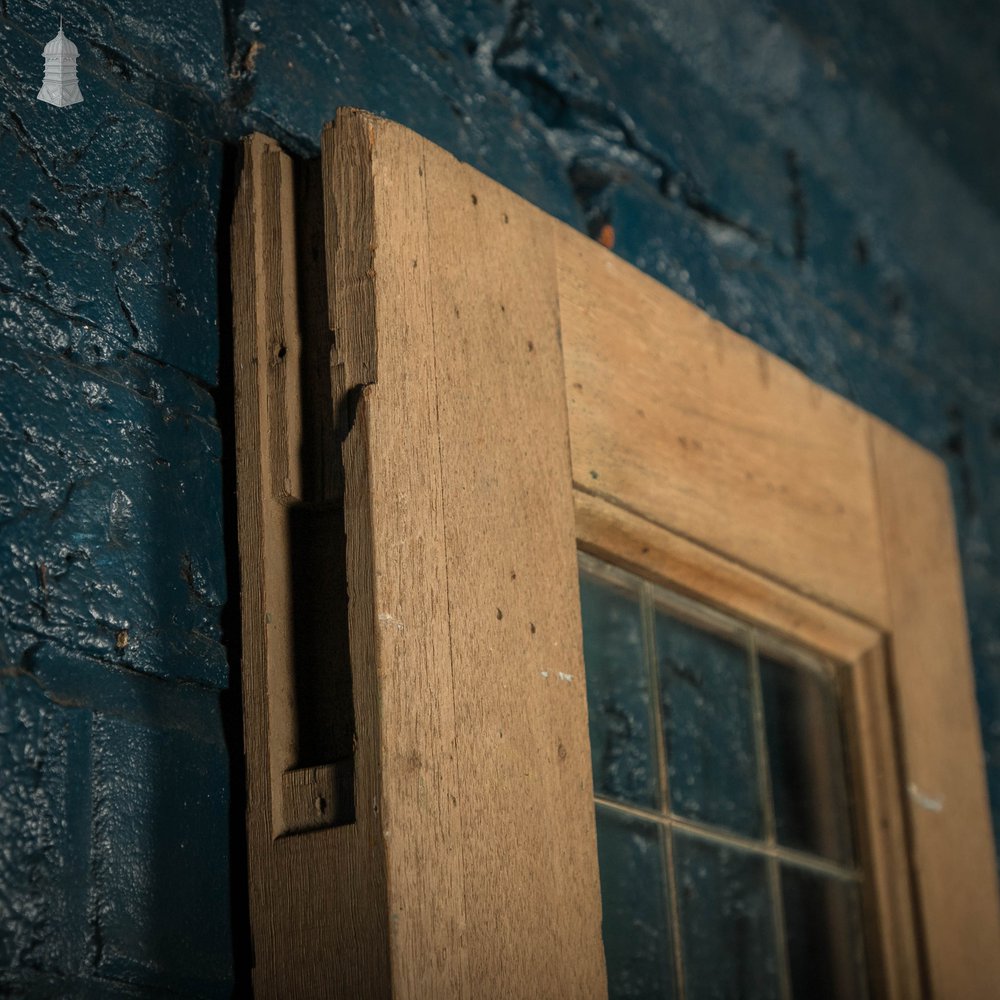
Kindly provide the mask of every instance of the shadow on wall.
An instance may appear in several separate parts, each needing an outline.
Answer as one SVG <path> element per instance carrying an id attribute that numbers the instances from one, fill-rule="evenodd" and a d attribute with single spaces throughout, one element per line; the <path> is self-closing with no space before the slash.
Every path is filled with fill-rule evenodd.
<path id="1" fill-rule="evenodd" d="M 80 65 L 84 104 L 59 109 L 35 100 L 41 76 L 41 47 L 52 33 L 48 12 L 29 12 L 11 27 L 5 5 L 0 38 L 0 239 L 0 597 L 4 626 L 0 641 L 0 991 L 23 996 L 229 996 L 234 988 L 230 900 L 230 768 L 242 767 L 237 745 L 230 754 L 219 703 L 230 678 L 219 623 L 226 596 L 222 454 L 216 407 L 230 413 L 231 401 L 216 398 L 218 352 L 216 254 L 224 155 L 221 144 L 188 131 L 186 108 L 166 103 L 155 111 Z M 76 37 L 82 56 L 94 56 L 85 38 Z"/>

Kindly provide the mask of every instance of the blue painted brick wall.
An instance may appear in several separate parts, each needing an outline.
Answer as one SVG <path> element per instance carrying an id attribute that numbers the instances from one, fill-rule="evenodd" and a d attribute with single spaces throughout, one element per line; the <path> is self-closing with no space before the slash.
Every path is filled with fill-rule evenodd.
<path id="1" fill-rule="evenodd" d="M 398 0 L 394 3 L 182 0 L 171 4 L 67 1 L 60 7 L 79 52 L 84 105 L 60 110 L 34 100 L 42 75 L 41 49 L 57 25 L 48 3 L 0 0 L 0 783 L 0 991 L 20 996 L 227 996 L 235 983 L 230 893 L 230 761 L 221 706 L 229 675 L 223 631 L 227 590 L 223 453 L 217 241 L 226 214 L 227 143 L 258 127 L 300 153 L 315 153 L 321 126 L 341 103 L 363 106 L 406 123 L 581 230 L 613 225 L 618 252 L 720 318 L 943 455 L 953 476 L 994 816 L 1000 815 L 1000 257 L 1000 22 L 987 1 L 901 0 L 590 0 L 565 4 L 519 0 Z"/>

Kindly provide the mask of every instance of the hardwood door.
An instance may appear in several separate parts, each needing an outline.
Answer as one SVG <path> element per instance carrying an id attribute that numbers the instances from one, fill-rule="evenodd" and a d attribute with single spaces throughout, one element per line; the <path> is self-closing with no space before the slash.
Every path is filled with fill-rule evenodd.
<path id="1" fill-rule="evenodd" d="M 869 905 L 869 944 L 878 990 L 890 996 L 989 997 L 1000 978 L 1000 905 L 950 499 L 942 464 L 909 440 L 720 324 L 657 283 L 412 132 L 357 110 L 342 110 L 324 133 L 322 164 L 296 164 L 265 136 L 246 139 L 233 236 L 248 843 L 257 996 L 602 998 L 606 992 L 576 546 L 845 664 Z"/>

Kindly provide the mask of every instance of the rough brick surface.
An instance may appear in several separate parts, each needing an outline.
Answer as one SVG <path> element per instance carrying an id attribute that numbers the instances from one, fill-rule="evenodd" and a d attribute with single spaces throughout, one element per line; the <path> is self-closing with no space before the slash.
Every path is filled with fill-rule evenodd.
<path id="1" fill-rule="evenodd" d="M 228 933 L 228 866 L 219 862 L 226 857 L 228 837 L 225 747 L 218 743 L 204 743 L 181 731 L 163 731 L 114 718 L 98 717 L 93 734 L 93 869 L 96 934 L 101 944 L 96 968 L 108 978 L 168 988 L 179 994 L 226 996 L 229 991 L 230 959 Z"/>
<path id="2" fill-rule="evenodd" d="M 256 127 L 300 153 L 315 153 L 321 128 L 341 103 L 362 106 L 403 121 L 561 218 L 591 233 L 611 224 L 619 253 L 830 387 L 874 411 L 945 457 L 952 471 L 995 816 L 1000 814 L 1000 314 L 1000 66 L 1000 23 L 988 2 L 924 0 L 656 0 L 331 2 L 191 0 L 159 5 L 69 0 L 60 7 L 79 52 L 84 105 L 60 110 L 37 102 L 42 46 L 56 31 L 49 3 L 0 0 L 0 779 L 0 992 L 27 997 L 224 995 L 233 979 L 229 902 L 229 770 L 218 700 L 229 679 L 221 622 L 226 599 L 224 449 L 219 430 L 220 305 L 216 250 L 226 202 L 226 144 Z"/>
<path id="3" fill-rule="evenodd" d="M 74 895 L 86 891 L 86 864 L 78 865 L 80 830 L 86 836 L 86 820 L 70 823 L 67 770 L 79 755 L 71 753 L 71 745 L 87 738 L 80 731 L 80 721 L 50 702 L 30 677 L 6 676 L 0 691 L 0 765 L 4 779 L 0 787 L 0 921 L 5 933 L 0 940 L 0 969 L 22 968 L 63 972 L 69 964 L 77 938 L 85 933 L 86 909 Z M 82 919 L 78 932 L 67 918 L 71 912 Z M 75 884 L 68 891 L 63 888 L 63 882 Z"/>

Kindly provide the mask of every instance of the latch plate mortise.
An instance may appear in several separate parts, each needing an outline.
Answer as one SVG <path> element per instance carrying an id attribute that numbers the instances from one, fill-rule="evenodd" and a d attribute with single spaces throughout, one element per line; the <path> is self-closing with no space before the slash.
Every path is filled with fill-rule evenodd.
<path id="1" fill-rule="evenodd" d="M 256 479 L 260 493 L 260 524 L 249 527 L 255 537 L 247 538 L 241 523 L 241 548 L 259 544 L 262 578 L 253 589 L 263 602 L 262 628 L 249 639 L 261 644 L 266 667 L 266 729 L 272 832 L 275 837 L 354 822 L 354 719 L 348 637 L 342 462 L 337 422 L 344 396 L 328 316 L 320 161 L 296 161 L 270 142 L 259 142 L 247 146 L 245 154 L 257 158 L 252 176 L 258 186 L 260 241 L 254 250 L 258 321 L 247 364 L 237 366 L 237 394 L 254 394 L 257 415 L 256 442 L 241 434 L 240 491 Z M 244 580 L 244 614 L 249 590 Z"/>

